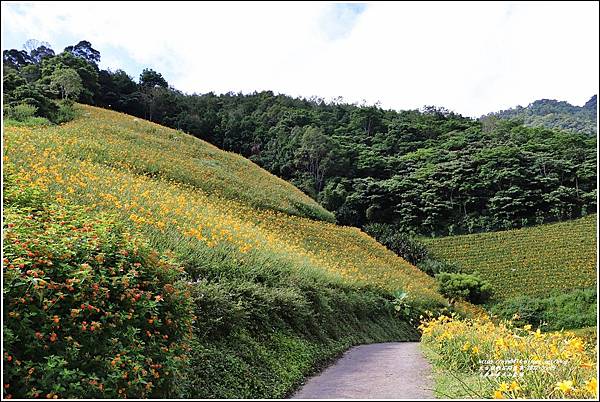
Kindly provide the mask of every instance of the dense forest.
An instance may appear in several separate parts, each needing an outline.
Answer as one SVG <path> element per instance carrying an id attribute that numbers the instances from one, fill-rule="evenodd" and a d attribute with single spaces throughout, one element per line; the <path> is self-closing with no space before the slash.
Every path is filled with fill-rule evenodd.
<path id="1" fill-rule="evenodd" d="M 3 51 L 5 117 L 17 118 L 19 105 L 31 105 L 37 115 L 58 123 L 66 120 L 68 102 L 74 100 L 123 112 L 190 133 L 226 150 L 242 154 L 276 175 L 290 181 L 335 214 L 339 223 L 361 227 L 370 223 L 387 223 L 402 232 L 431 236 L 499 230 L 575 218 L 596 211 L 596 136 L 590 136 L 588 128 L 575 132 L 544 127 L 528 127 L 532 122 L 500 117 L 513 117 L 507 112 L 476 119 L 467 118 L 442 108 L 429 106 L 418 110 L 397 111 L 385 110 L 377 105 L 361 105 L 290 97 L 268 91 L 250 94 L 186 94 L 171 87 L 161 74 L 146 68 L 136 81 L 124 71 L 100 70 L 100 54 L 88 41 L 82 41 L 56 55 L 47 43 L 28 41 L 24 50 L 11 49 Z M 554 101 L 539 101 L 534 110 L 550 107 Z M 584 109 L 594 110 L 595 127 L 595 98 Z"/>
<path id="2" fill-rule="evenodd" d="M 521 120 L 526 126 L 554 128 L 577 132 L 585 133 L 589 135 L 597 135 L 597 95 L 593 95 L 582 107 L 572 105 L 567 102 L 547 99 L 537 100 L 526 107 L 519 106 L 491 114 L 487 116 L 496 116 L 500 118 L 517 119 Z"/>

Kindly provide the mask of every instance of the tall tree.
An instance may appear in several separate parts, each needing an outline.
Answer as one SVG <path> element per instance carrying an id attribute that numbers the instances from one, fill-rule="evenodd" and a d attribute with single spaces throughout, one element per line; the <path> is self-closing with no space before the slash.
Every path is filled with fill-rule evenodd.
<path id="1" fill-rule="evenodd" d="M 48 46 L 42 45 L 32 50 L 30 53 L 31 58 L 35 64 L 40 64 L 43 59 L 48 58 L 55 56 L 55 53 L 53 49 Z"/>
<path id="2" fill-rule="evenodd" d="M 97 66 L 100 61 L 101 56 L 99 51 L 95 50 L 92 46 L 90 42 L 83 40 L 76 44 L 77 45 L 67 46 L 63 51 L 68 52 L 75 56 L 83 59 L 95 66 Z"/>
<path id="3" fill-rule="evenodd" d="M 313 179 L 316 192 L 319 193 L 323 188 L 326 175 L 331 159 L 333 148 L 332 141 L 317 127 L 309 126 L 304 129 L 296 155 L 298 164 L 306 169 Z"/>
<path id="4" fill-rule="evenodd" d="M 50 84 L 51 77 L 55 70 L 67 68 L 74 69 L 79 75 L 82 81 L 83 89 L 79 96 L 79 101 L 92 104 L 94 100 L 94 95 L 99 91 L 98 78 L 98 70 L 96 66 L 90 63 L 83 58 L 78 57 L 69 52 L 64 52 L 54 57 L 48 58 L 42 60 L 41 67 L 42 83 L 48 85 Z"/>
<path id="5" fill-rule="evenodd" d="M 168 88 L 168 84 L 161 74 L 151 69 L 144 69 L 140 75 L 139 80 L 139 86 L 144 87 L 152 88 L 157 87 Z"/>
<path id="6" fill-rule="evenodd" d="M 33 61 L 29 55 L 25 50 L 9 49 L 11 50 L 3 50 L 3 63 L 4 65 L 18 70 L 22 67 L 33 63 Z"/>
<path id="7" fill-rule="evenodd" d="M 71 100 L 76 99 L 79 94 L 83 89 L 82 81 L 78 73 L 74 69 L 66 68 L 55 70 L 51 77 L 51 87 L 59 91 L 63 100 Z"/>
<path id="8" fill-rule="evenodd" d="M 168 84 L 161 74 L 151 69 L 144 69 L 140 75 L 139 83 L 141 96 L 143 102 L 145 106 L 145 117 L 151 121 L 152 121 L 158 106 L 162 99 L 166 96 L 167 92 Z"/>

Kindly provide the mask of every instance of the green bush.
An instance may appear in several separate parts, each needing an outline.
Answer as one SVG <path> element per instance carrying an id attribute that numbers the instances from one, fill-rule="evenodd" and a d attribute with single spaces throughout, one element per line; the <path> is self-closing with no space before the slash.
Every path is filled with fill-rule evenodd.
<path id="1" fill-rule="evenodd" d="M 385 224 L 374 223 L 365 226 L 364 229 L 366 233 L 373 237 L 379 242 L 404 259 L 414 265 L 419 263 L 428 257 L 427 249 L 424 244 L 406 234 L 398 232 L 393 226 Z"/>
<path id="2" fill-rule="evenodd" d="M 68 101 L 63 101 L 58 103 L 58 109 L 53 118 L 53 122 L 59 124 L 71 121 L 77 117 L 77 112 L 73 105 L 73 103 Z"/>
<path id="3" fill-rule="evenodd" d="M 37 100 L 28 98 L 15 105 L 5 104 L 3 110 L 3 114 L 5 118 L 15 124 L 15 122 L 22 123 L 25 125 L 45 125 L 50 124 L 50 121 L 57 124 L 68 122 L 76 118 L 78 113 L 72 101 L 57 101 L 46 100 L 53 105 L 51 108 L 45 107 L 39 107 L 34 105 L 41 103 Z"/>
<path id="4" fill-rule="evenodd" d="M 461 268 L 456 264 L 428 257 L 418 263 L 417 266 L 420 270 L 431 276 L 444 272 L 449 273 L 461 273 Z"/>
<path id="5" fill-rule="evenodd" d="M 435 276 L 438 281 L 439 290 L 441 294 L 450 299 L 468 301 L 475 304 L 481 304 L 486 302 L 491 297 L 492 289 L 488 282 L 483 280 L 476 274 L 454 273 L 448 273 L 442 272 Z"/>
<path id="6" fill-rule="evenodd" d="M 501 318 L 514 320 L 515 324 L 520 326 L 528 324 L 538 327 L 545 325 L 545 330 L 577 329 L 596 325 L 597 315 L 597 290 L 593 288 L 574 290 L 570 292 L 551 295 L 545 298 L 540 298 L 529 296 L 521 296 L 503 301 L 491 307 L 491 312 Z"/>
<path id="7" fill-rule="evenodd" d="M 4 112 L 5 116 L 9 119 L 13 119 L 20 122 L 24 122 L 29 119 L 35 116 L 37 111 L 37 107 L 26 103 L 21 103 L 23 104 L 19 104 L 12 106 L 5 106 Z"/>
<path id="8" fill-rule="evenodd" d="M 22 192 L 16 196 L 7 195 L 5 200 L 4 253 L 3 262 L 4 395 L 23 398 L 52 397 L 68 398 L 171 397 L 180 394 L 179 379 L 186 364 L 192 320 L 192 304 L 186 284 L 178 281 L 182 270 L 165 258 L 155 254 L 108 219 L 101 217 L 92 218 L 81 210 L 54 205 L 42 205 L 39 194 Z"/>

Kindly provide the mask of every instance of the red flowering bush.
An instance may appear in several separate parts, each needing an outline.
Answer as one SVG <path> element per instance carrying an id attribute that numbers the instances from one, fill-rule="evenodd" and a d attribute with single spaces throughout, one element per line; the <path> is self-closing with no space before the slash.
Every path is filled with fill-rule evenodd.
<path id="1" fill-rule="evenodd" d="M 87 215 L 82 210 L 56 205 L 42 205 L 26 194 L 10 191 L 5 201 L 3 266 L 4 318 L 4 397 L 83 398 L 146 397 L 177 397 L 180 373 L 184 368 L 192 322 L 192 302 L 185 284 L 179 280 L 182 269 L 152 251 L 108 219 Z"/>

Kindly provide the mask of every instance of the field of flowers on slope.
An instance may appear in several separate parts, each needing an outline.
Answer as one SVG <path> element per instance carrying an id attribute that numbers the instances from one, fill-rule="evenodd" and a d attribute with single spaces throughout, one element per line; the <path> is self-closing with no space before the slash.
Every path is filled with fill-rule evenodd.
<path id="1" fill-rule="evenodd" d="M 173 252 L 192 275 L 202 277 L 242 276 L 248 278 L 261 277 L 264 272 L 286 266 L 296 272 L 343 283 L 377 285 L 390 291 L 407 290 L 410 299 L 425 304 L 445 304 L 444 300 L 435 290 L 434 281 L 357 229 L 337 226 L 327 222 L 308 219 L 297 214 L 330 221 L 330 214 L 297 189 L 237 155 L 224 152 L 194 137 L 122 114 L 88 106 L 81 106 L 82 117 L 65 125 L 54 127 L 5 127 L 5 163 L 18 186 L 38 188 L 52 193 L 58 202 L 73 203 L 116 214 L 125 222 L 140 230 L 159 251 Z"/>
<path id="2" fill-rule="evenodd" d="M 416 328 L 408 319 L 418 312 L 400 313 L 393 291 L 407 292 L 411 306 L 432 309 L 448 304 L 435 290 L 435 281 L 357 229 L 333 225 L 332 216 L 303 193 L 237 155 L 226 153 L 188 135 L 121 114 L 87 106 L 78 106 L 82 116 L 62 126 L 4 126 L 3 148 L 5 205 L 4 230 L 11 233 L 3 251 L 5 331 L 4 362 L 9 383 L 4 389 L 5 397 L 83 397 L 282 398 L 315 368 L 354 344 L 418 339 Z M 190 296 L 188 305 L 154 298 L 161 288 L 171 288 L 171 283 L 161 284 L 149 294 L 135 278 L 158 270 L 154 254 L 177 267 L 178 278 L 170 278 Z M 151 329 L 170 318 L 144 310 L 137 297 L 149 296 L 148 307 L 175 309 L 191 327 L 175 336 Z M 172 364 L 159 350 L 187 350 L 184 361 Z M 93 328 L 94 336 L 108 336 L 107 353 L 97 348 L 87 333 Z M 107 256 L 118 260 L 132 258 L 130 271 L 117 272 Z M 23 283 L 44 287 L 44 298 L 35 299 Z M 140 243 L 150 257 L 131 255 Z M 81 273 L 94 273 L 94 281 L 80 281 Z M 81 249 L 79 254 L 64 253 L 74 243 Z M 118 324 L 106 306 L 114 306 Z M 143 356 L 159 351 L 152 361 Z M 86 316 L 74 314 L 87 306 Z M 99 302 L 99 289 L 106 299 Z"/>
<path id="3" fill-rule="evenodd" d="M 555 291 L 592 287 L 596 287 L 596 244 L 597 216 L 594 214 L 581 219 L 514 230 L 428 239 L 422 239 L 429 249 L 436 257 L 456 263 L 467 271 L 479 273 L 492 284 L 494 291 L 494 298 L 500 300 L 523 295 L 544 296 Z"/>

